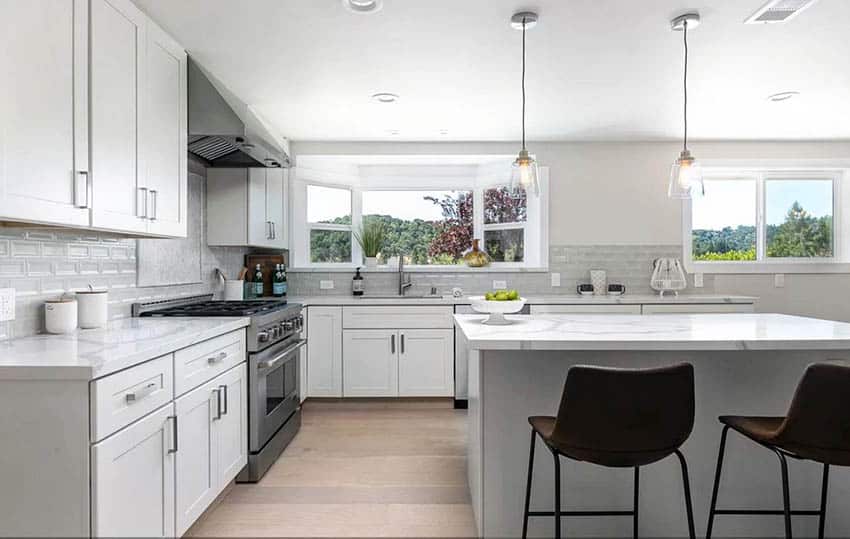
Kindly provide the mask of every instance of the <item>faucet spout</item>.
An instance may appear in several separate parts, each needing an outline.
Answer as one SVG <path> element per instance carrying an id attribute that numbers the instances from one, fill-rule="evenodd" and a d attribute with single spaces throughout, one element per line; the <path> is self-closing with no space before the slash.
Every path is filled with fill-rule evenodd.
<path id="1" fill-rule="evenodd" d="M 404 255 L 399 253 L 398 273 L 398 277 L 399 283 L 398 292 L 399 296 L 404 296 L 405 292 L 408 288 L 412 287 L 411 279 L 409 275 L 405 275 L 404 270 Z"/>

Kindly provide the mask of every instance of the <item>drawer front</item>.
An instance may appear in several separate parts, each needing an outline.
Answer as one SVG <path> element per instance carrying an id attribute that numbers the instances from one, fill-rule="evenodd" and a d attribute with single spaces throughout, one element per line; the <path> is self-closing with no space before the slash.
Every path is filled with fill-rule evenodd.
<path id="1" fill-rule="evenodd" d="M 449 306 L 364 306 L 362 307 L 343 307 L 343 329 L 453 329 L 453 307 Z"/>
<path id="2" fill-rule="evenodd" d="M 192 389 L 201 385 L 245 360 L 246 341 L 245 330 L 241 329 L 177 351 L 174 356 L 175 396 L 181 395 Z"/>
<path id="3" fill-rule="evenodd" d="M 682 304 L 656 305 L 648 304 L 643 306 L 643 314 L 694 314 L 717 313 L 750 313 L 754 312 L 754 304 Z"/>
<path id="4" fill-rule="evenodd" d="M 91 385 L 91 440 L 96 442 L 150 413 L 173 399 L 173 354 L 169 354 L 156 359 L 94 381 Z"/>
<path id="5" fill-rule="evenodd" d="M 532 314 L 641 314 L 641 305 L 609 305 L 591 304 L 589 305 L 532 305 L 531 310 Z"/>

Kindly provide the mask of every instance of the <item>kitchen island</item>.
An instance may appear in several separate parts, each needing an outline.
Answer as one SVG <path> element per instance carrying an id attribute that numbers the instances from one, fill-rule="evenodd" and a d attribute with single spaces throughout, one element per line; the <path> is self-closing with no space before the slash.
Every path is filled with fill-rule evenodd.
<path id="1" fill-rule="evenodd" d="M 716 417 L 723 414 L 784 415 L 798 381 L 809 363 L 831 360 L 850 361 L 850 324 L 774 314 L 620 315 L 510 315 L 511 326 L 484 326 L 485 315 L 455 315 L 456 326 L 469 343 L 469 427 L 468 468 L 470 492 L 480 537 L 517 537 L 521 532 L 530 429 L 527 416 L 556 414 L 568 368 L 577 364 L 644 368 L 689 361 L 695 368 L 696 414 L 693 433 L 682 449 L 689 463 L 697 536 L 704 536 L 721 427 Z M 739 436 L 730 434 L 718 507 L 777 509 L 782 507 L 779 466 L 776 456 Z M 641 469 L 640 533 L 642 537 L 687 537 L 687 528 L 678 463 L 672 457 Z M 562 459 L 562 506 L 571 510 L 631 510 L 632 501 L 632 470 L 606 468 Z M 781 516 L 719 516 L 715 523 L 714 537 L 783 537 Z M 792 461 L 790 467 L 792 508 L 816 509 L 819 503 L 821 466 L 815 463 Z M 565 518 L 562 522 L 564 537 L 631 537 L 630 517 Z M 850 536 L 850 513 L 841 509 L 850 492 L 850 475 L 846 469 L 836 468 L 830 486 L 826 536 Z M 537 444 L 531 510 L 552 510 L 554 484 L 551 457 L 541 443 Z M 795 538 L 817 536 L 817 517 L 794 517 Z M 532 536 L 552 536 L 552 517 L 531 518 L 528 532 Z"/>

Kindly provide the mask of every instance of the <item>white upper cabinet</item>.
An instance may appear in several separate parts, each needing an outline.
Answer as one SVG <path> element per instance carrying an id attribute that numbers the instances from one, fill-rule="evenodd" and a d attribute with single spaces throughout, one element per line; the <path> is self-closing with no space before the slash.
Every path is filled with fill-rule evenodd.
<path id="1" fill-rule="evenodd" d="M 2 73 L 9 75 L 0 87 L 0 219 L 98 229 L 141 235 L 186 237 L 187 142 L 186 137 L 186 53 L 128 0 L 30 0 L 5 3 L 0 32 L 3 36 Z"/>
<path id="2" fill-rule="evenodd" d="M 279 249 L 287 249 L 286 202 L 286 170 L 279 168 L 250 168 L 246 169 L 212 168 L 207 170 L 207 236 L 209 245 L 236 246 L 249 246 Z"/>
<path id="3" fill-rule="evenodd" d="M 87 0 L 28 0 L 21 2 L 5 2 L 0 20 L 0 71 L 3 81 L 0 85 L 0 219 L 59 224 L 80 227 L 89 225 L 87 86 L 88 51 Z"/>

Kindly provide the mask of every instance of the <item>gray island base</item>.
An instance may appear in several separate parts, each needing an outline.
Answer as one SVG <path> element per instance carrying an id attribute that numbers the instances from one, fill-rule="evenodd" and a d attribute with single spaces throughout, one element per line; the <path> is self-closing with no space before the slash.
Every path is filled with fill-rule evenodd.
<path id="1" fill-rule="evenodd" d="M 539 315 L 510 317 L 515 324 L 499 327 L 482 325 L 483 316 L 455 315 L 459 336 L 469 342 L 469 435 L 468 464 L 469 484 L 479 536 L 488 537 L 518 537 L 521 532 L 530 431 L 527 416 L 556 414 L 568 368 L 577 364 L 624 367 L 646 367 L 688 362 L 695 367 L 696 413 L 694 431 L 682 449 L 688 461 L 698 537 L 704 537 L 721 429 L 716 417 L 723 414 L 784 415 L 806 366 L 817 361 L 850 361 L 850 324 L 771 314 L 711 314 L 707 315 Z M 782 509 L 779 461 L 773 453 L 731 432 L 728 441 L 718 508 Z M 680 469 L 674 456 L 641 469 L 640 537 L 688 537 Z M 632 506 L 633 470 L 602 467 L 561 459 L 562 506 L 569 510 L 630 510 Z M 850 495 L 850 469 L 832 466 L 826 532 L 827 537 L 850 537 L 850 514 L 845 507 Z M 784 537 L 783 519 L 777 516 L 717 516 L 713 537 Z M 792 509 L 818 509 L 822 467 L 815 462 L 789 460 Z M 632 537 L 631 517 L 565 517 L 562 522 L 563 537 Z M 553 510 L 553 461 L 550 452 L 537 440 L 531 510 Z M 794 537 L 817 537 L 817 517 L 794 516 Z M 553 536 L 553 517 L 537 517 L 530 520 L 529 535 L 535 537 Z"/>

